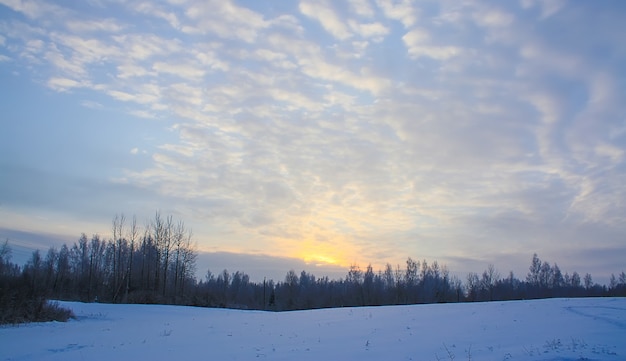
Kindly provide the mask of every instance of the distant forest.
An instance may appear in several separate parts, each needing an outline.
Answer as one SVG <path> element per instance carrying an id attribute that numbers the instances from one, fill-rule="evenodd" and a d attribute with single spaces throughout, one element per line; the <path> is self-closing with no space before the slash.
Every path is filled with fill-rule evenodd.
<path id="1" fill-rule="evenodd" d="M 247 274 L 237 271 L 233 273 L 224 270 L 217 274 L 207 271 L 202 279 L 196 279 L 196 252 L 192 238 L 192 234 L 182 221 L 175 221 L 171 216 L 163 217 L 159 212 L 141 228 L 134 217 L 129 221 L 123 216 L 116 216 L 112 223 L 113 238 L 106 240 L 97 235 L 89 238 L 83 233 L 76 243 L 48 250 L 44 256 L 36 250 L 24 266 L 11 263 L 11 249 L 8 239 L 0 247 L 0 309 L 5 310 L 3 318 L 7 310 L 36 309 L 47 299 L 118 303 L 153 303 L 281 311 L 332 307 L 513 300 L 557 297 L 626 296 L 626 274 L 622 271 L 618 276 L 612 275 L 608 286 L 596 284 L 588 273 L 582 277 L 576 272 L 563 274 L 558 265 L 541 260 L 534 253 L 527 276 L 520 280 L 511 272 L 503 276 L 491 265 L 481 274 L 470 272 L 464 280 L 451 275 L 446 266 L 408 258 L 405 267 L 386 265 L 384 270 L 374 271 L 370 264 L 364 271 L 357 265 L 352 265 L 344 279 L 318 278 L 304 271 L 297 273 L 293 270 L 288 271 L 284 280 L 277 281 L 251 282 Z"/>

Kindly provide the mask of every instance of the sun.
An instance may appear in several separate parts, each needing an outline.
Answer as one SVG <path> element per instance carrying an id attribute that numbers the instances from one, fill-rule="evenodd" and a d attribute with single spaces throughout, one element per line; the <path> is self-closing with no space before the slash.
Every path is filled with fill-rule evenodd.
<path id="1" fill-rule="evenodd" d="M 333 241 L 320 241 L 314 238 L 299 242 L 293 256 L 303 260 L 305 263 L 319 266 L 337 266 L 346 267 L 350 264 L 347 260 L 349 254 L 354 254 L 354 252 L 350 252 L 350 243 L 336 239 Z"/>
<path id="2" fill-rule="evenodd" d="M 324 266 L 330 266 L 334 268 L 346 268 L 355 261 L 354 257 L 360 253 L 352 237 L 332 229 L 333 223 L 324 218 L 316 218 L 314 222 L 309 218 L 296 223 L 294 232 L 291 232 L 289 237 L 274 239 L 277 245 L 277 249 L 280 249 L 285 256 L 299 259 L 303 261 L 308 265 L 323 267 Z"/>
<path id="3" fill-rule="evenodd" d="M 306 255 L 302 258 L 307 264 L 324 265 L 343 265 L 337 259 L 331 256 L 329 256 L 321 254 L 309 254 L 311 255 Z"/>

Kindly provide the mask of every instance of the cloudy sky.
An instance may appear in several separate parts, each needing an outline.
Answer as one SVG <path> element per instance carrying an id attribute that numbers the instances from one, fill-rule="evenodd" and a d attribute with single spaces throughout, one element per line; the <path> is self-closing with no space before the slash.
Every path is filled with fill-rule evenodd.
<path id="1" fill-rule="evenodd" d="M 265 268 L 307 265 L 320 274 L 356 263 L 381 268 L 386 262 L 403 267 L 406 258 L 437 260 L 455 272 L 482 271 L 492 262 L 504 275 L 511 269 L 524 278 L 533 253 L 567 271 L 590 272 L 599 279 L 626 269 L 626 40 L 626 4 L 622 1 L 465 1 L 329 0 L 273 1 L 183 0 L 153 1 L 90 0 L 78 2 L 31 0 L 0 0 L 0 231 L 19 245 L 43 239 L 75 241 L 81 233 L 109 235 L 114 214 L 136 215 L 142 225 L 157 210 L 187 222 L 202 252 L 212 252 L 213 271 L 233 260 L 228 269 Z"/>

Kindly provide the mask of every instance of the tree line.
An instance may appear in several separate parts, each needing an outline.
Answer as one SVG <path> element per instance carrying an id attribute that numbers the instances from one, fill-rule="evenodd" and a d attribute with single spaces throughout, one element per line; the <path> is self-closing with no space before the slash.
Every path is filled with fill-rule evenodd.
<path id="1" fill-rule="evenodd" d="M 197 284 L 195 277 L 195 265 L 197 254 L 192 238 L 192 233 L 183 222 L 174 220 L 172 216 L 163 216 L 157 211 L 154 218 L 141 227 L 134 216 L 130 221 L 123 215 L 116 215 L 112 222 L 112 239 L 105 240 L 96 234 L 89 238 L 84 232 L 73 245 L 62 245 L 59 249 L 52 247 L 44 255 L 37 249 L 23 267 L 10 262 L 11 250 L 7 240 L 0 247 L 0 310 L 21 309 L 36 310 L 45 306 L 45 299 L 92 301 L 120 303 L 189 303 L 185 298 Z M 29 318 L 23 315 L 18 317 Z"/>
<path id="2" fill-rule="evenodd" d="M 305 271 L 298 273 L 291 269 L 282 281 L 267 280 L 253 283 L 247 274 L 238 271 L 231 273 L 226 270 L 214 275 L 209 269 L 200 281 L 195 277 L 197 252 L 191 230 L 182 222 L 156 212 L 153 218 L 140 227 L 134 216 L 130 221 L 123 215 L 114 217 L 111 226 L 113 238 L 106 240 L 95 234 L 90 238 L 83 233 L 75 244 L 48 249 L 44 256 L 39 250 L 33 252 L 31 258 L 21 267 L 10 262 L 10 246 L 7 240 L 0 248 L 0 308 L 5 309 L 18 308 L 28 299 L 53 299 L 125 303 L 156 303 L 271 310 L 290 310 L 335 307 L 510 300 L 556 297 L 626 296 L 626 274 L 622 271 L 618 276 L 612 275 L 608 286 L 596 284 L 588 273 L 581 277 L 577 272 L 563 273 L 557 265 L 542 260 L 534 253 L 526 278 L 518 279 L 511 271 L 503 278 L 492 264 L 483 273 L 469 273 L 464 281 L 450 274 L 446 266 L 436 262 L 418 261 L 408 258 L 404 267 L 387 264 L 383 270 L 374 271 L 370 264 L 363 270 L 357 265 L 352 265 L 344 279 L 319 278 Z"/>

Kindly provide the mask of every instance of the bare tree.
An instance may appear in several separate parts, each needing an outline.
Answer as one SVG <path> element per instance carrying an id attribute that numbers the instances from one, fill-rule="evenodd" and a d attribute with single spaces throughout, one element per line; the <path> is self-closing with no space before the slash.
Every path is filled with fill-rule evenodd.
<path id="1" fill-rule="evenodd" d="M 480 281 L 478 276 L 479 275 L 473 272 L 470 272 L 467 276 L 467 285 L 466 283 L 467 295 L 469 301 L 477 301 L 478 295 L 480 288 Z"/>
<path id="2" fill-rule="evenodd" d="M 152 234 L 154 240 L 155 246 L 156 258 L 155 256 L 154 283 L 154 288 L 155 292 L 158 292 L 160 278 L 159 278 L 161 259 L 165 241 L 165 223 L 161 216 L 160 211 L 156 211 L 154 219 L 151 224 Z"/>
<path id="3" fill-rule="evenodd" d="M 128 295 L 131 285 L 132 271 L 135 242 L 138 236 L 140 231 L 137 224 L 136 216 L 134 214 L 130 226 L 128 233 L 128 237 L 130 241 L 130 254 L 128 258 L 128 262 L 126 274 L 126 282 L 125 299 L 127 299 Z"/>
<path id="4" fill-rule="evenodd" d="M 113 257 L 113 268 L 112 272 L 113 278 L 113 286 L 114 292 L 113 301 L 116 301 L 120 290 L 123 284 L 123 277 L 124 277 L 126 268 L 122 259 L 125 240 L 123 238 L 126 219 L 125 214 L 118 215 L 116 214 L 112 222 L 113 239 L 112 243 Z"/>
<path id="5" fill-rule="evenodd" d="M 174 255 L 174 297 L 176 300 L 178 290 L 179 276 L 182 270 L 181 263 L 184 244 L 184 240 L 186 232 L 184 222 L 180 220 L 175 227 L 174 232 L 172 236 L 174 247 L 175 254 Z"/>
<path id="6" fill-rule="evenodd" d="M 407 286 L 407 287 L 411 288 L 417 284 L 419 279 L 419 262 L 414 261 L 411 257 L 409 257 L 406 262 L 405 282 Z"/>
<path id="7" fill-rule="evenodd" d="M 104 284 L 105 272 L 107 268 L 106 265 L 105 254 L 107 246 L 105 242 L 101 240 L 99 235 L 96 234 L 92 236 L 89 249 L 89 275 L 88 296 L 88 300 L 92 301 L 94 296 L 97 298 L 100 292 L 100 286 Z"/>
<path id="8" fill-rule="evenodd" d="M 493 264 L 489 264 L 487 270 L 483 272 L 481 282 L 481 287 L 488 292 L 489 296 L 489 300 L 493 300 L 493 295 L 494 289 L 496 285 L 499 280 L 500 276 Z"/>
<path id="9" fill-rule="evenodd" d="M 4 267 L 8 268 L 9 264 L 10 264 L 11 254 L 12 253 L 8 238 L 7 238 L 4 243 L 0 246 L 0 274 L 1 276 L 4 272 Z"/>
<path id="10" fill-rule="evenodd" d="M 540 284 L 540 278 L 541 268 L 542 264 L 536 253 L 533 256 L 532 260 L 531 265 L 529 268 L 529 272 L 526 279 L 528 283 L 529 283 L 536 286 Z"/>
<path id="11" fill-rule="evenodd" d="M 570 286 L 574 288 L 578 288 L 581 287 L 581 279 L 579 274 L 575 271 L 572 274 L 570 281 Z"/>
<path id="12" fill-rule="evenodd" d="M 584 277 L 584 285 L 587 290 L 589 290 L 593 285 L 592 276 L 590 275 L 592 274 L 586 273 Z"/>
<path id="13" fill-rule="evenodd" d="M 163 296 L 166 296 L 167 286 L 167 279 L 170 260 L 172 247 L 173 245 L 172 239 L 174 231 L 174 225 L 173 220 L 171 215 L 166 217 L 166 220 L 164 226 L 164 235 L 162 244 L 163 248 L 162 252 L 163 258 Z"/>
<path id="14" fill-rule="evenodd" d="M 149 289 L 151 284 L 150 279 L 150 274 L 152 273 L 150 269 L 151 262 L 149 259 L 149 255 L 151 252 L 151 248 L 152 238 L 150 233 L 151 227 L 151 223 L 147 222 L 144 228 L 144 234 L 142 238 L 141 247 L 141 260 L 140 287 L 145 290 Z"/>
<path id="15" fill-rule="evenodd" d="M 181 293 L 184 293 L 185 287 L 185 283 L 188 279 L 192 278 L 195 273 L 196 267 L 196 260 L 197 256 L 196 245 L 192 241 L 192 231 L 188 230 L 185 238 L 183 243 L 181 261 L 182 266 L 180 275 L 181 279 Z"/>

